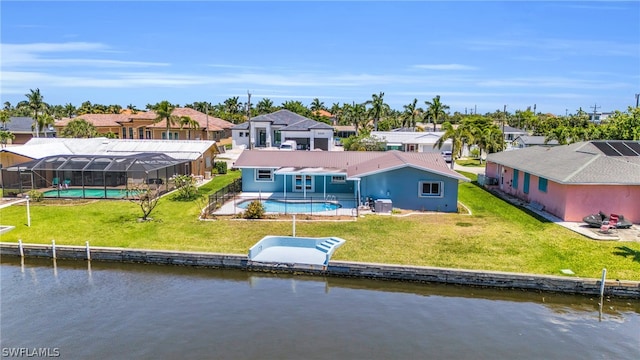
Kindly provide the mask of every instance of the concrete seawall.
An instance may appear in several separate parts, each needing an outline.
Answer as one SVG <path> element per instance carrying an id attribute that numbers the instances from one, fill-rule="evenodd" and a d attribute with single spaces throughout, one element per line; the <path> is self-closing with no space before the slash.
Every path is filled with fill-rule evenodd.
<path id="1" fill-rule="evenodd" d="M 139 263 L 235 269 L 250 271 L 259 271 L 312 274 L 326 276 L 351 277 L 398 281 L 440 283 L 484 287 L 518 289 L 599 296 L 601 284 L 600 279 L 579 278 L 500 272 L 451 269 L 443 268 L 335 261 L 331 261 L 327 268 L 317 268 L 296 264 L 283 264 L 257 263 L 249 261 L 247 255 L 134 249 L 120 248 L 90 247 L 90 260 L 103 261 Z M 640 299 L 640 281 L 627 281 L 605 280 L 604 295 Z M 56 259 L 87 260 L 87 252 L 85 247 L 56 245 L 55 249 Z M 53 257 L 52 245 L 30 244 L 22 244 L 22 250 L 25 257 Z M 21 256 L 19 244 L 1 242 L 0 247 L 0 256 Z"/>

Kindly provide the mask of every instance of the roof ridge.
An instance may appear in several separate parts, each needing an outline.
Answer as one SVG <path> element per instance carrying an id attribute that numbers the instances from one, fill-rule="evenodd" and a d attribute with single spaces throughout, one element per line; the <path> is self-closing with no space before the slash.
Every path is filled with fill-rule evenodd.
<path id="1" fill-rule="evenodd" d="M 563 181 L 566 182 L 577 174 L 583 170 L 592 163 L 598 159 L 602 156 L 604 155 L 600 154 L 595 154 L 595 156 L 594 156 L 577 169 L 564 178 Z"/>

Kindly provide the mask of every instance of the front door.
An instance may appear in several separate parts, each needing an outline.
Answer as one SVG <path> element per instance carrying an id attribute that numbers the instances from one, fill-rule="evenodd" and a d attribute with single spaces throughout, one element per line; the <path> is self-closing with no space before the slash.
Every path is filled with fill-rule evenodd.
<path id="1" fill-rule="evenodd" d="M 264 129 L 258 129 L 258 146 L 261 147 L 265 147 L 266 145 L 266 130 Z"/>

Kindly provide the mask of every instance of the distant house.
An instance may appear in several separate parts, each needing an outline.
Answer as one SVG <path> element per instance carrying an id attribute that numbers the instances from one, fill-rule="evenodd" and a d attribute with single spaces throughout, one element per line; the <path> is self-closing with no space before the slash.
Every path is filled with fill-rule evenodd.
<path id="1" fill-rule="evenodd" d="M 450 139 L 445 141 L 441 149 L 434 146 L 436 143 L 445 132 L 424 132 L 402 131 L 373 131 L 369 134 L 378 138 L 385 142 L 387 150 L 398 150 L 406 152 L 433 152 L 438 153 L 442 151 L 451 151 L 452 143 Z"/>
<path id="2" fill-rule="evenodd" d="M 355 152 L 351 151 L 337 152 L 258 150 L 244 150 L 233 166 L 242 170 L 242 192 L 276 193 L 296 197 L 325 199 L 328 194 L 336 194 L 356 199 L 360 204 L 368 198 L 391 200 L 393 207 L 405 209 L 450 212 L 457 212 L 458 181 L 468 181 L 468 179 L 451 170 L 438 153 L 408 153 L 396 151 L 380 152 Z"/>
<path id="3" fill-rule="evenodd" d="M 545 144 L 546 136 L 536 136 L 522 135 L 515 138 L 511 144 L 512 148 L 516 148 L 519 149 L 528 147 L 533 146 L 555 146 L 559 145 L 558 140 L 552 140 L 546 143 Z"/>
<path id="4" fill-rule="evenodd" d="M 586 215 L 599 212 L 622 214 L 630 221 L 640 224 L 640 154 L 640 141 L 590 141 L 568 145 L 549 147 L 534 146 L 515 151 L 501 152 L 488 155 L 485 172 L 490 184 L 498 190 L 528 202 L 537 204 L 546 211 L 566 221 L 580 221 Z"/>
<path id="5" fill-rule="evenodd" d="M 11 117 L 4 127 L 0 126 L 0 129 L 8 131 L 14 134 L 15 138 L 7 144 L 23 144 L 25 143 L 35 136 L 34 119 L 30 117 Z M 56 129 L 52 126 L 48 126 L 41 129 L 37 137 L 56 137 Z"/>
<path id="6" fill-rule="evenodd" d="M 54 126 L 58 132 L 62 131 L 71 120 L 83 119 L 95 126 L 99 134 L 105 136 L 110 133 L 121 139 L 159 139 L 180 140 L 209 140 L 218 141 L 230 137 L 233 123 L 205 114 L 190 108 L 176 108 L 171 114 L 179 117 L 188 116 L 198 124 L 194 127 L 184 126 L 177 124 L 172 125 L 167 137 L 166 120 L 154 123 L 157 116 L 153 111 L 135 113 L 129 112 L 124 112 L 120 114 L 88 114 L 80 115 L 74 118 L 65 118 L 56 122 Z"/>
<path id="7" fill-rule="evenodd" d="M 316 149 L 325 150 L 333 150 L 333 129 L 330 125 L 310 119 L 287 110 L 280 110 L 273 113 L 261 115 L 251 119 L 247 122 L 237 125 L 232 128 L 232 144 L 233 148 L 243 147 L 246 148 L 262 148 L 277 147 L 285 141 L 290 140 L 296 141 L 299 150 L 312 150 Z M 252 145 L 248 146 L 250 138 Z"/>

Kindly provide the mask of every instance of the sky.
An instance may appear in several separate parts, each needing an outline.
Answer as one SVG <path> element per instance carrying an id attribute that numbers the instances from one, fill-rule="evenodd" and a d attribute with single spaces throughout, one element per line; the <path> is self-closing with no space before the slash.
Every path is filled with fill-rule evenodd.
<path id="1" fill-rule="evenodd" d="M 364 102 L 383 91 L 385 102 L 398 111 L 417 98 L 419 106 L 438 95 L 451 112 L 478 113 L 524 110 L 535 107 L 537 112 L 564 115 L 584 111 L 626 111 L 628 106 L 634 106 L 640 89 L 640 1 L 506 1 L 420 1 L 398 2 L 374 1 L 237 1 L 233 2 L 215 1 L 20 1 L 4 0 L 0 2 L 0 101 L 17 105 L 33 89 L 39 88 L 46 103 L 79 105 L 85 101 L 100 104 L 134 105 L 139 108 L 165 100 L 181 105 L 203 100 L 215 104 L 236 96 L 245 103 L 250 91 L 252 105 L 267 97 L 276 105 L 297 100 L 308 106 L 315 97 L 326 105 Z"/>

